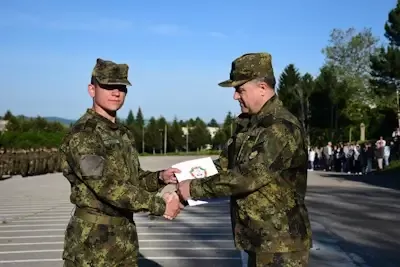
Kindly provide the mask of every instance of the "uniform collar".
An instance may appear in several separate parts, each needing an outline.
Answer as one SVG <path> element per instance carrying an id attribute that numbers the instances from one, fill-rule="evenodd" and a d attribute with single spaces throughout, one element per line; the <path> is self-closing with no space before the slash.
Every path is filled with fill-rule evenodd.
<path id="1" fill-rule="evenodd" d="M 120 128 L 120 126 L 118 123 L 114 123 L 108 119 L 102 116 L 93 110 L 94 109 L 89 108 L 88 110 L 87 108 L 87 114 L 88 114 L 92 117 L 96 119 L 96 120 L 100 122 L 105 126 L 111 129 L 112 130 L 116 130 Z"/>
<path id="2" fill-rule="evenodd" d="M 251 124 L 253 125 L 267 116 L 276 114 L 277 110 L 283 106 L 282 102 L 281 101 L 276 94 L 273 96 L 266 102 L 258 113 L 252 116 L 251 120 Z"/>

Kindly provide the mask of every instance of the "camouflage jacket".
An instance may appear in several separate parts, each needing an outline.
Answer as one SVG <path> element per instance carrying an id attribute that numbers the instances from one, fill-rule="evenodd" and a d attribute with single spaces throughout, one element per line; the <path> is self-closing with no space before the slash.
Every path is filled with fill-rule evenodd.
<path id="1" fill-rule="evenodd" d="M 311 247 L 311 229 L 307 211 L 304 201 L 307 184 L 307 154 L 303 132 L 299 122 L 291 113 L 284 108 L 281 101 L 275 96 L 267 102 L 258 114 L 250 117 L 243 115 L 239 116 L 235 134 L 228 141 L 225 149 L 216 162 L 219 174 L 203 179 L 192 180 L 190 191 L 192 199 L 213 198 L 231 196 L 231 213 L 235 243 L 238 249 L 260 252 L 284 252 L 306 250 Z"/>
<path id="2" fill-rule="evenodd" d="M 156 196 L 157 190 L 163 186 L 158 178 L 159 172 L 149 172 L 141 169 L 132 133 L 123 125 L 113 123 L 90 109 L 76 122 L 64 139 L 60 149 L 63 173 L 71 185 L 70 201 L 78 207 L 103 214 L 114 216 L 132 217 L 132 212 L 148 211 L 156 215 L 162 215 L 165 210 L 165 201 L 160 197 Z"/>

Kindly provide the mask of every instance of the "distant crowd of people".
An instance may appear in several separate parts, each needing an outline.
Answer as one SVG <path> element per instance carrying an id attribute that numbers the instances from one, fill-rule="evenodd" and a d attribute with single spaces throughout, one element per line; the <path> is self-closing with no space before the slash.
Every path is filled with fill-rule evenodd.
<path id="1" fill-rule="evenodd" d="M 352 143 L 340 143 L 334 146 L 330 141 L 325 147 L 309 147 L 309 171 L 317 170 L 332 171 L 359 175 L 371 173 L 373 169 L 380 171 L 389 166 L 391 161 L 400 159 L 400 129 L 396 129 L 392 137 L 388 142 L 381 136 L 380 139 L 375 142 L 367 142 L 360 144 L 356 142 Z"/>

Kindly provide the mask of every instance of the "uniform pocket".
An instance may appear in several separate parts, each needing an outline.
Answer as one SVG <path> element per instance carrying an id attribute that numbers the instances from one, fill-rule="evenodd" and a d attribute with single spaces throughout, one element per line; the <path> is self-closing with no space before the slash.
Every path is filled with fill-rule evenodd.
<path id="1" fill-rule="evenodd" d="M 89 237 L 91 233 L 93 228 L 93 224 L 91 224 L 73 216 L 70 220 L 68 225 L 65 231 L 64 246 L 63 258 L 73 261 L 82 257 L 84 257 L 85 251 L 86 250 L 85 243 Z"/>

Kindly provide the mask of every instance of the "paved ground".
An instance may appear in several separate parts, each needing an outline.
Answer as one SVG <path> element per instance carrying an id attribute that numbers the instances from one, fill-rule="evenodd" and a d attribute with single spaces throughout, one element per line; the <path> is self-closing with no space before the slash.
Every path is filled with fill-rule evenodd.
<path id="1" fill-rule="evenodd" d="M 400 247 L 400 202 L 400 193 L 393 189 L 369 185 L 359 181 L 353 182 L 351 176 L 335 177 L 326 173 L 311 172 L 309 176 L 309 191 L 307 199 L 312 221 L 315 244 L 312 254 L 310 267 L 349 267 L 353 266 L 390 267 L 400 266 L 400 254 L 394 249 Z M 3 222 L 0 226 L 0 265 L 22 267 L 27 266 L 38 267 L 63 266 L 60 257 L 62 251 L 64 231 L 73 207 L 69 202 L 69 184 L 58 174 L 25 178 L 15 177 L 0 182 L 0 218 Z M 175 221 L 171 222 L 161 219 L 150 221 L 144 214 L 137 217 L 142 258 L 140 266 L 195 267 L 202 265 L 228 267 L 242 266 L 241 254 L 233 248 L 227 201 L 213 204 L 187 208 Z M 167 167 L 189 157 L 146 157 L 141 159 L 143 168 L 152 169 Z"/>

